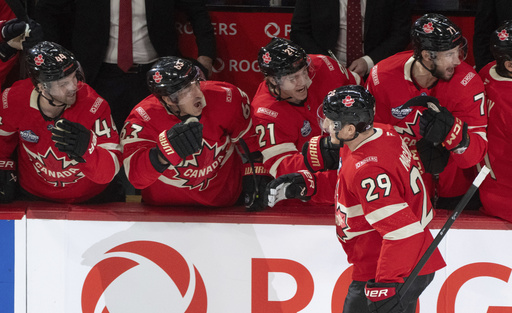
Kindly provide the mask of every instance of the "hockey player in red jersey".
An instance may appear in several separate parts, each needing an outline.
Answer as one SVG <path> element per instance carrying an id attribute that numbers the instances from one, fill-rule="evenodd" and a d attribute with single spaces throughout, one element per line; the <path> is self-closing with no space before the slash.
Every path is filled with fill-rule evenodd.
<path id="1" fill-rule="evenodd" d="M 433 279 L 435 272 L 446 265 L 437 248 L 405 294 L 397 294 L 398 290 L 433 240 L 428 225 L 435 213 L 421 176 L 418 164 L 413 158 L 410 150 L 392 126 L 384 124 L 373 124 L 375 99 L 363 86 L 343 86 L 332 91 L 326 96 L 321 111 L 324 115 L 322 125 L 330 135 L 331 143 L 342 145 L 340 153 L 340 165 L 335 200 L 336 233 L 349 261 L 354 265 L 352 280 L 344 305 L 344 313 L 384 312 L 389 313 L 401 312 L 414 313 L 418 297 Z M 272 207 L 276 202 L 298 194 L 293 190 L 303 190 L 307 194 L 313 189 L 324 188 L 306 171 L 284 175 L 269 183 L 265 197 Z"/>
<path id="2" fill-rule="evenodd" d="M 71 52 L 57 44 L 44 41 L 29 49 L 25 58 L 30 78 L 18 82 L 3 92 L 0 112 L 0 189 L 14 190 L 12 183 L 16 168 L 23 198 L 47 200 L 70 203 L 89 201 L 99 201 L 105 194 L 109 200 L 121 200 L 122 195 L 117 199 L 106 188 L 119 170 L 121 153 L 118 133 L 113 124 L 108 104 L 91 89 L 83 80 L 83 74 L 80 65 Z M 0 193 L 5 202 L 12 200 L 12 194 Z"/>
<path id="3" fill-rule="evenodd" d="M 372 70 L 367 82 L 367 87 L 376 99 L 376 122 L 392 124 L 412 150 L 418 150 L 426 173 L 424 179 L 432 195 L 437 191 L 440 198 L 437 207 L 448 209 L 453 208 L 469 187 L 476 174 L 475 165 L 483 159 L 487 149 L 486 127 L 487 123 L 483 83 L 472 67 L 463 61 L 467 50 L 467 44 L 458 26 L 440 14 L 426 14 L 415 21 L 411 33 L 414 50 L 396 54 L 378 63 Z M 408 107 L 405 103 L 412 98 L 425 95 L 437 98 L 442 108 Z M 438 187 L 434 187 L 438 178 Z"/>
<path id="4" fill-rule="evenodd" d="M 488 108 L 488 125 L 487 129 L 488 141 L 488 153 L 483 162 L 491 171 L 491 179 L 485 179 L 479 189 L 483 212 L 512 222 L 512 210 L 508 204 L 508 197 L 512 192 L 512 167 L 509 159 L 512 154 L 512 147 L 509 143 L 511 128 L 509 118 L 512 114 L 512 21 L 506 21 L 491 35 L 491 50 L 496 61 L 490 63 L 481 69 L 479 73 L 483 80 L 485 85 Z"/>
<path id="5" fill-rule="evenodd" d="M 136 188 L 141 189 L 142 199 L 145 203 L 160 205 L 184 205 L 229 206 L 235 204 L 242 191 L 242 161 L 234 146 L 251 128 L 250 109 L 249 99 L 243 91 L 228 83 L 202 80 L 198 70 L 190 61 L 176 57 L 163 57 L 152 66 L 147 75 L 148 84 L 152 94 L 137 105 L 132 111 L 126 121 L 122 133 L 124 164 L 128 179 Z"/>
<path id="6" fill-rule="evenodd" d="M 253 121 L 258 140 L 258 149 L 262 153 L 264 166 L 270 173 L 274 177 L 293 172 L 306 168 L 301 153 L 302 148 L 315 136 L 321 135 L 321 130 L 317 123 L 316 111 L 328 91 L 340 86 L 350 84 L 359 84 L 361 80 L 360 76 L 351 72 L 331 58 L 323 55 L 309 55 L 298 45 L 286 39 L 275 37 L 266 46 L 260 49 L 258 60 L 260 69 L 265 78 L 259 87 L 251 103 L 253 115 Z M 325 193 L 333 194 L 336 177 L 331 174 L 327 174 L 332 176 L 330 180 L 333 188 L 325 188 L 313 197 L 313 201 L 330 198 L 320 194 Z M 324 173 L 316 175 L 327 175 Z"/>

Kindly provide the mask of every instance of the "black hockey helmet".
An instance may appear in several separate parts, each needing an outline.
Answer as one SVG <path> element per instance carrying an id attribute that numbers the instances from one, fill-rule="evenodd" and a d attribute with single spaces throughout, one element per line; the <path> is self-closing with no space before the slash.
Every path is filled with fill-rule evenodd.
<path id="1" fill-rule="evenodd" d="M 163 96 L 170 96 L 183 89 L 193 82 L 202 78 L 200 72 L 197 68 L 191 61 L 177 57 L 172 56 L 168 57 L 163 57 L 158 60 L 147 73 L 147 83 L 152 94 L 160 98 Z"/>
<path id="2" fill-rule="evenodd" d="M 37 44 L 28 50 L 25 59 L 27 65 L 28 73 L 35 87 L 40 83 L 43 84 L 43 88 L 48 88 L 48 83 L 59 80 L 66 77 L 76 71 L 77 71 L 77 80 L 83 82 L 84 78 L 83 72 L 79 63 L 76 59 L 73 53 L 56 43 L 44 41 Z"/>
<path id="3" fill-rule="evenodd" d="M 433 51 L 446 51 L 460 46 L 463 50 L 463 58 L 465 58 L 467 54 L 467 42 L 466 38 L 462 36 L 462 31 L 456 24 L 441 14 L 429 13 L 417 19 L 412 26 L 411 32 L 412 44 L 414 48 L 414 54 L 416 58 L 420 58 L 422 50 Z"/>
<path id="4" fill-rule="evenodd" d="M 258 55 L 258 63 L 261 71 L 265 77 L 269 76 L 278 78 L 295 73 L 309 64 L 309 59 L 307 54 L 303 48 L 289 40 L 282 38 L 274 37 L 266 46 L 261 48 Z"/>
<path id="5" fill-rule="evenodd" d="M 323 111 L 323 115 L 329 119 L 334 123 L 334 130 L 339 131 L 347 124 L 352 124 L 356 127 L 356 131 L 360 133 L 368 130 L 373 123 L 374 117 L 374 112 L 375 100 L 368 90 L 359 85 L 345 85 L 329 92 L 325 98 L 321 107 Z"/>
<path id="6" fill-rule="evenodd" d="M 509 72 L 505 69 L 504 62 L 507 61 L 512 60 L 512 20 L 506 21 L 498 28 L 492 33 L 491 38 L 491 44 L 490 48 L 493 55 L 497 62 L 497 70 L 498 74 L 507 77 Z"/>

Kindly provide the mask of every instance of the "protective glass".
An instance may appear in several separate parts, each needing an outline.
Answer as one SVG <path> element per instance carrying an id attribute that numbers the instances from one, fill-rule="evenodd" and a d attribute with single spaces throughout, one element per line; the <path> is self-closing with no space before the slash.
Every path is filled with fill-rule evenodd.
<path id="1" fill-rule="evenodd" d="M 462 37 L 463 41 L 459 46 L 452 49 L 446 51 L 442 51 L 434 52 L 435 56 L 436 56 L 435 60 L 437 60 L 440 62 L 447 61 L 451 61 L 455 58 L 458 58 L 460 62 L 464 61 L 466 59 L 468 51 L 468 46 L 467 41 L 465 37 Z"/>
<path id="2" fill-rule="evenodd" d="M 342 123 L 339 121 L 334 121 L 326 117 L 323 111 L 323 104 L 318 107 L 317 112 L 317 119 L 320 127 L 324 133 L 331 134 L 335 134 L 339 132 L 343 127 Z"/>
<path id="3" fill-rule="evenodd" d="M 71 74 L 61 79 L 55 81 L 44 83 L 42 84 L 45 91 L 55 99 L 68 103 L 64 99 L 72 97 L 85 85 L 83 72 L 82 72 L 80 67 Z"/>

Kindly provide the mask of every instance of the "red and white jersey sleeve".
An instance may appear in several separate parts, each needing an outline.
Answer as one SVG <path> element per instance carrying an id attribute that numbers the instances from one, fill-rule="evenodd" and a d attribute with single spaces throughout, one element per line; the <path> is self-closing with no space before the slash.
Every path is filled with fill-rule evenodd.
<path id="1" fill-rule="evenodd" d="M 336 227 L 338 237 L 347 254 L 348 261 L 354 264 L 353 280 L 366 281 L 373 278 L 378 282 L 403 282 L 402 278 L 408 276 L 433 239 L 427 226 L 435 215 L 419 170 L 407 146 L 390 126 L 376 124 L 375 134 L 359 145 L 356 150 L 351 151 L 345 146 L 342 150 L 342 166 L 340 171 L 336 196 Z M 420 274 L 427 274 L 437 270 L 446 265 L 437 249 Z"/>
<path id="2" fill-rule="evenodd" d="M 367 88 L 374 96 L 376 100 L 376 122 L 391 124 L 409 145 L 413 148 L 421 137 L 419 133 L 419 124 L 421 113 L 426 109 L 421 107 L 403 108 L 402 106 L 411 98 L 422 95 L 429 95 L 437 98 L 442 106 L 446 107 L 455 117 L 468 124 L 468 133 L 470 137 L 470 144 L 463 154 L 451 153 L 448 165 L 440 175 L 440 186 L 439 195 L 443 197 L 459 196 L 465 193 L 475 176 L 474 166 L 482 160 L 487 150 L 487 138 L 486 134 L 487 118 L 485 98 L 483 82 L 471 66 L 464 62 L 455 68 L 454 76 L 449 81 L 438 80 L 436 84 L 430 88 L 421 88 L 413 82 L 411 73 L 414 60 L 411 52 L 407 51 L 392 56 L 380 62 L 373 68 L 367 81 Z M 426 173 L 425 180 L 431 180 L 430 175 Z"/>
<path id="3" fill-rule="evenodd" d="M 84 201 L 100 193 L 119 171 L 121 152 L 118 133 L 113 123 L 108 104 L 105 100 L 97 95 L 88 85 L 84 85 L 77 93 L 76 103 L 65 109 L 61 117 L 73 122 L 79 123 L 94 133 L 91 137 L 91 141 L 96 141 L 96 145 L 84 154 L 85 163 L 79 163 L 58 150 L 51 138 L 51 133 L 50 129 L 54 127 L 54 121 L 44 119 L 38 107 L 38 95 L 29 79 L 18 82 L 3 92 L 0 110 L 0 158 L 12 158 L 12 153 L 17 149 L 18 176 L 21 187 L 35 196 L 55 201 L 74 203 Z"/>
<path id="4" fill-rule="evenodd" d="M 508 221 L 512 222 L 512 210 L 504 208 L 504 204 L 508 203 L 510 194 L 512 194 L 512 167 L 510 164 L 510 157 L 512 154 L 512 145 L 510 145 L 510 135 L 512 128 L 509 117 L 512 116 L 512 79 L 500 76 L 496 71 L 496 62 L 494 61 L 485 66 L 479 73 L 484 82 L 486 90 L 488 107 L 488 121 L 487 134 L 489 143 L 488 152 L 481 164 L 490 168 L 492 170 L 488 176 L 482 183 L 479 190 L 484 212 L 488 214 L 502 218 Z"/>
<path id="5" fill-rule="evenodd" d="M 311 73 L 312 83 L 308 89 L 308 97 L 303 106 L 294 105 L 286 101 L 278 101 L 271 95 L 265 82 L 261 83 L 251 104 L 252 108 L 254 126 L 258 141 L 258 149 L 263 155 L 264 165 L 271 175 L 276 177 L 306 169 L 301 151 L 304 144 L 314 136 L 322 134 L 317 117 L 317 109 L 322 103 L 328 92 L 343 85 L 356 84 L 360 83 L 360 77 L 337 63 L 332 58 L 321 55 L 311 55 Z M 331 188 L 317 191 L 317 195 L 313 197 L 313 201 L 322 197 L 331 202 L 334 194 Z M 318 173 L 320 181 L 326 174 L 334 187 L 335 181 L 335 175 L 323 173 Z M 328 194 L 322 195 L 325 191 Z"/>
<path id="6" fill-rule="evenodd" d="M 235 149 L 235 144 L 251 127 L 250 109 L 248 97 L 241 90 L 230 84 L 221 82 L 207 81 L 200 84 L 207 104 L 203 111 L 199 122 L 203 125 L 203 138 L 201 150 L 187 158 L 177 166 L 170 165 L 162 174 L 152 166 L 149 157 L 150 148 L 155 148 L 159 135 L 181 121 L 172 114 L 168 112 L 156 97 L 150 96 L 137 105 L 127 118 L 122 134 L 122 140 L 124 163 L 128 178 L 135 188 L 142 189 L 141 193 L 144 202 L 161 205 L 188 205 L 229 206 L 235 203 L 241 191 L 241 175 L 242 161 Z"/>

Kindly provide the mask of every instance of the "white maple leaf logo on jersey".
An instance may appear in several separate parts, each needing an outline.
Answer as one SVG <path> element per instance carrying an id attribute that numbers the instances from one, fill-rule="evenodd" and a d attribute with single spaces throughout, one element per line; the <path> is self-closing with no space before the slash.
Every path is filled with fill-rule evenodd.
<path id="1" fill-rule="evenodd" d="M 506 40 L 509 36 L 508 32 L 506 31 L 508 30 L 503 29 L 499 34 L 498 32 L 498 36 L 500 40 L 501 41 L 502 41 Z"/>
<path id="2" fill-rule="evenodd" d="M 432 22 L 430 22 L 428 23 L 423 25 L 423 31 L 428 34 L 432 33 L 434 30 L 434 26 L 433 28 Z"/>
<path id="3" fill-rule="evenodd" d="M 59 158 L 50 146 L 44 155 L 30 151 L 24 144 L 23 147 L 30 157 L 35 171 L 48 183 L 56 187 L 64 187 L 67 185 L 75 183 L 85 176 L 80 169 L 73 167 L 79 163 L 74 160 L 70 160 L 65 156 Z"/>

